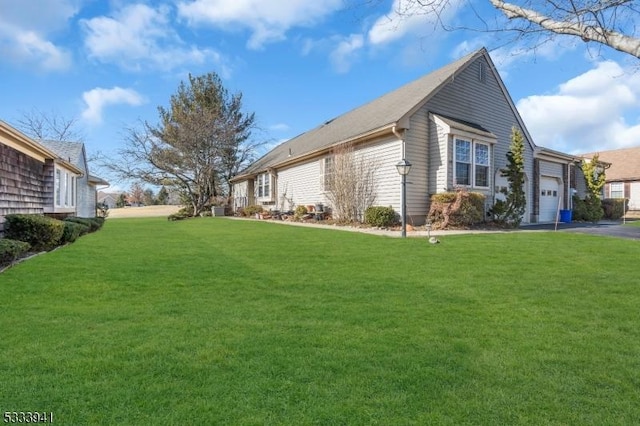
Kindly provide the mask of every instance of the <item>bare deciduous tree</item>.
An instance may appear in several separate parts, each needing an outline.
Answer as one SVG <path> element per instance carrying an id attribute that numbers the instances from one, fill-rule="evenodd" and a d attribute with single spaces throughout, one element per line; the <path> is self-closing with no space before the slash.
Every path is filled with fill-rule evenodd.
<path id="1" fill-rule="evenodd" d="M 395 0 L 393 14 L 400 19 L 418 15 L 429 15 L 444 29 L 450 31 L 463 29 L 484 32 L 513 32 L 517 39 L 530 38 L 532 42 L 531 46 L 536 47 L 556 35 L 566 35 L 576 37 L 586 42 L 595 42 L 602 46 L 606 46 L 640 59 L 640 40 L 636 26 L 640 19 L 640 8 L 636 0 L 515 0 L 511 3 L 500 0 L 486 0 L 494 9 L 500 11 L 506 21 L 489 16 L 482 10 L 481 3 L 468 0 Z M 471 10 L 476 22 L 466 22 L 464 26 L 450 23 L 450 10 Z M 369 4 L 378 4 L 380 0 L 368 0 Z"/>
<path id="2" fill-rule="evenodd" d="M 122 179 L 135 179 L 154 185 L 163 185 L 177 189 L 187 204 L 191 206 L 194 216 L 200 215 L 214 197 L 230 195 L 230 178 L 249 162 L 257 145 L 249 139 L 254 126 L 254 114 L 242 113 L 242 93 L 230 95 L 223 86 L 219 77 L 214 72 L 200 77 L 189 76 L 189 84 L 181 83 L 176 93 L 171 98 L 169 108 L 159 107 L 160 124 L 154 125 L 144 122 L 142 127 L 129 129 L 125 146 L 120 149 L 117 158 L 107 162 L 106 166 Z"/>
<path id="3" fill-rule="evenodd" d="M 375 204 L 376 196 L 375 176 L 376 164 L 375 160 L 361 155 L 356 155 L 352 144 L 344 144 L 334 148 L 328 168 L 325 172 L 325 186 L 328 191 L 328 198 L 332 206 L 333 214 L 338 220 L 346 222 L 354 222 L 361 221 L 367 208 Z"/>
<path id="4" fill-rule="evenodd" d="M 81 130 L 77 129 L 79 124 L 77 118 L 68 118 L 54 111 L 46 112 L 42 111 L 37 108 L 33 108 L 30 110 L 21 112 L 21 118 L 17 119 L 16 126 L 23 132 L 34 139 L 41 140 L 72 141 L 76 142 L 83 141 L 84 137 Z"/>

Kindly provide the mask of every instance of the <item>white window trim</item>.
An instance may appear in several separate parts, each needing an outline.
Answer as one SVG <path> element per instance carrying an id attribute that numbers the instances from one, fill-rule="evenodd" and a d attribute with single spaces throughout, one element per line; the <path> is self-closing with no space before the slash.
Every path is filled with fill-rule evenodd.
<path id="1" fill-rule="evenodd" d="M 488 190 L 491 186 L 492 177 L 490 172 L 492 166 L 491 161 L 492 157 L 491 152 L 493 144 L 488 141 L 476 138 L 471 138 L 454 134 L 452 137 L 453 159 L 453 180 L 454 186 L 460 186 Z M 466 164 L 470 164 L 469 178 L 470 182 L 469 184 L 462 184 L 458 183 L 456 178 L 457 174 L 457 149 L 456 145 L 458 140 L 468 142 L 470 145 L 470 163 L 464 163 Z M 479 145 L 488 146 L 488 165 L 479 165 L 476 161 L 476 146 Z M 485 186 L 476 185 L 476 167 L 478 166 L 487 167 L 487 185 Z"/>
<path id="2" fill-rule="evenodd" d="M 267 172 L 260 174 L 256 176 L 256 185 L 255 183 L 256 198 L 260 200 L 271 200 L 272 188 L 272 182 L 273 180 L 271 174 Z"/>
<path id="3" fill-rule="evenodd" d="M 611 182 L 609 186 L 609 198 L 613 198 L 622 199 L 624 198 L 624 182 Z M 619 192 L 623 196 L 619 197 L 614 197 L 613 194 L 615 192 Z M 618 187 L 621 189 L 614 191 L 614 185 L 615 185 L 617 189 Z"/>
<path id="4" fill-rule="evenodd" d="M 320 173 L 319 175 L 321 192 L 324 193 L 328 192 L 330 189 L 327 184 L 327 180 L 328 176 L 332 174 L 333 171 L 327 174 L 327 167 L 328 163 L 333 164 L 333 156 L 323 157 L 320 161 Z"/>
<path id="5" fill-rule="evenodd" d="M 74 212 L 77 202 L 77 183 L 78 175 L 64 168 L 55 166 L 54 171 L 54 178 L 53 201 L 54 212 Z"/>

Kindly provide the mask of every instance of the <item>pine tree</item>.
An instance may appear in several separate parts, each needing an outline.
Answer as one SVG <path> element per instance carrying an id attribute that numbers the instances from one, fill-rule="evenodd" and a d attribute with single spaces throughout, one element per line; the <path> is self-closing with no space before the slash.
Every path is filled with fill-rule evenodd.
<path id="1" fill-rule="evenodd" d="M 524 166 L 524 139 L 522 133 L 515 127 L 512 128 L 510 151 L 506 154 L 508 163 L 506 168 L 500 170 L 502 177 L 506 177 L 508 182 L 508 188 L 504 188 L 500 191 L 507 197 L 504 201 L 498 200 L 491 210 L 495 220 L 511 227 L 518 227 L 522 221 L 526 206 L 526 200 L 524 186 L 525 181 Z"/>

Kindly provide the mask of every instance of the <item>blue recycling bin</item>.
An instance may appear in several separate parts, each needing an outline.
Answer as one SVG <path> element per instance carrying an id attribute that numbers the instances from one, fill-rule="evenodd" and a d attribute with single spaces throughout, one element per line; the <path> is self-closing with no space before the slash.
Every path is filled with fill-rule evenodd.
<path id="1" fill-rule="evenodd" d="M 567 223 L 573 222 L 572 221 L 572 210 L 560 210 L 560 222 Z"/>

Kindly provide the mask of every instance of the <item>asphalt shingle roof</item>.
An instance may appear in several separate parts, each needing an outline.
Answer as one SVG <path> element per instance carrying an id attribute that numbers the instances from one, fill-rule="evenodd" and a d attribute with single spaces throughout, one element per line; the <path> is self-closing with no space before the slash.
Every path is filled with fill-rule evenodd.
<path id="1" fill-rule="evenodd" d="M 371 101 L 317 127 L 279 145 L 252 164 L 242 172 L 241 176 L 259 173 L 288 159 L 302 156 L 336 144 L 357 138 L 373 131 L 387 127 L 396 123 L 427 101 L 438 89 L 454 75 L 479 56 L 487 52 L 483 48 L 382 96 Z"/>
<path id="2" fill-rule="evenodd" d="M 62 159 L 84 170 L 84 166 L 82 157 L 83 143 L 79 142 L 56 141 L 52 140 L 40 140 L 39 142 L 47 148 L 54 152 Z"/>
<path id="3" fill-rule="evenodd" d="M 634 148 L 630 148 L 598 152 L 600 161 L 606 162 L 612 164 L 606 171 L 606 181 L 612 181 L 635 180 L 640 180 L 640 146 Z M 592 158 L 596 153 L 581 154 L 581 156 L 587 158 Z"/>

